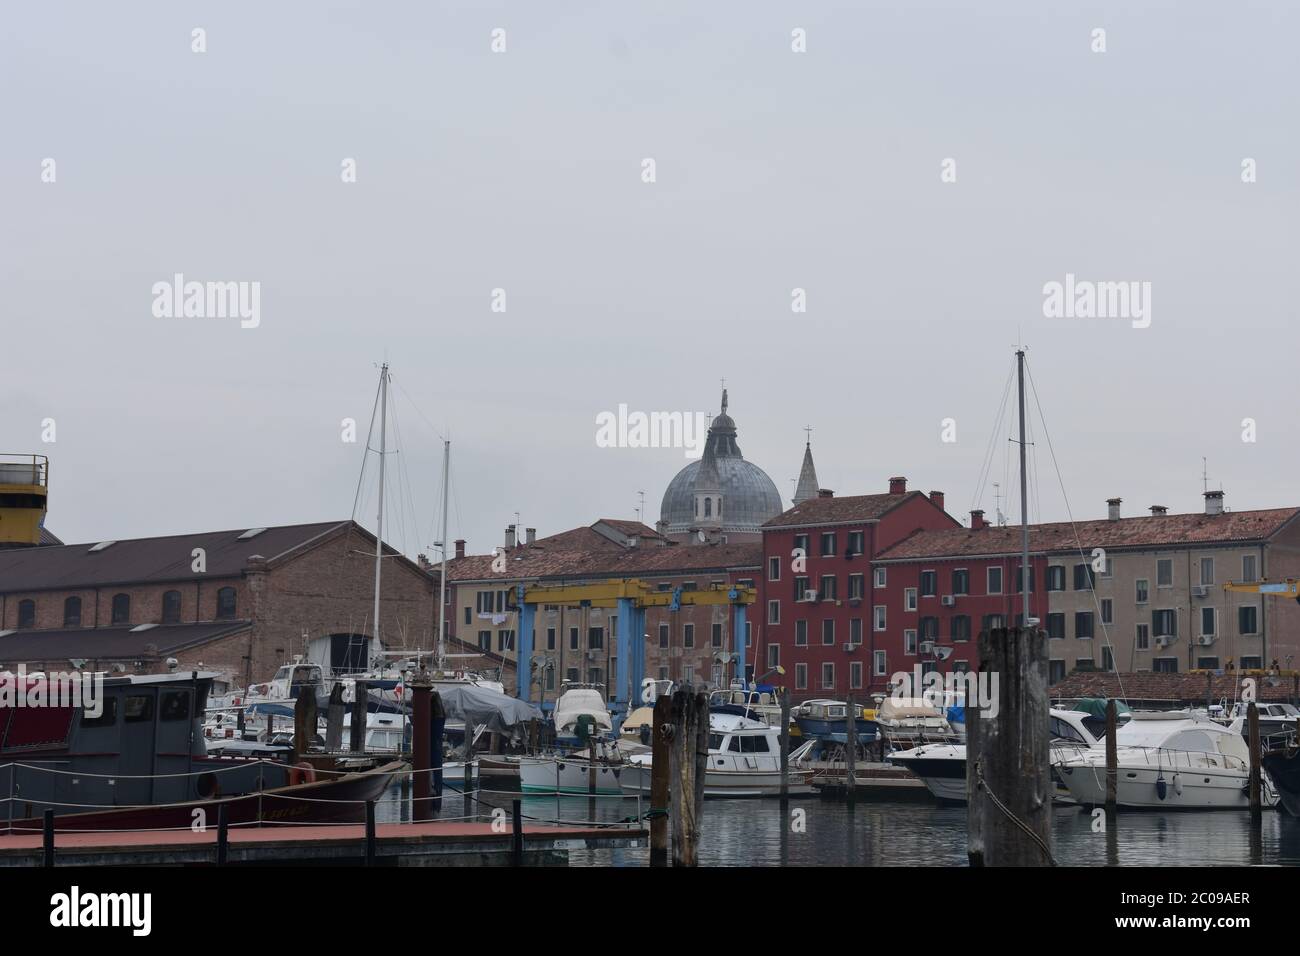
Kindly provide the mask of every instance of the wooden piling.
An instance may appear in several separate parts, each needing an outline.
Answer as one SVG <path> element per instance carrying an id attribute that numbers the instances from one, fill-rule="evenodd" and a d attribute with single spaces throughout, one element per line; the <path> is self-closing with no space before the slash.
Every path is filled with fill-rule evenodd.
<path id="1" fill-rule="evenodd" d="M 687 688 L 673 694 L 672 722 L 675 731 L 672 750 L 670 791 L 673 837 L 673 866 L 696 867 L 703 799 L 704 782 L 708 752 L 708 701 L 706 695 Z"/>
<path id="2" fill-rule="evenodd" d="M 351 710 L 351 734 L 350 749 L 354 752 L 363 752 L 365 744 L 366 720 L 368 697 L 368 683 L 357 679 L 354 684 L 354 699 Z"/>
<path id="3" fill-rule="evenodd" d="M 650 866 L 655 867 L 667 866 L 668 858 L 669 790 L 671 750 L 674 733 L 672 725 L 672 697 L 660 696 L 654 704 L 651 764 L 650 809 Z"/>
<path id="4" fill-rule="evenodd" d="M 407 685 L 411 693 L 413 801 L 412 819 L 417 822 L 427 821 L 433 816 L 430 796 L 432 787 L 430 765 L 432 752 L 431 683 L 418 678 Z"/>
<path id="5" fill-rule="evenodd" d="M 968 789 L 972 796 L 968 806 L 968 856 L 973 866 L 1051 866 L 1051 797 L 1049 738 L 1048 662 L 1045 633 L 1036 628 L 998 628 L 979 635 L 979 674 L 989 682 L 990 699 L 973 706 L 967 701 L 968 727 L 967 761 Z M 976 745 L 970 744 L 970 711 L 985 703 L 989 711 L 976 718 Z"/>
<path id="6" fill-rule="evenodd" d="M 1117 808 L 1118 771 L 1117 760 L 1117 703 L 1113 698 L 1107 702 L 1105 732 L 1106 787 L 1105 808 L 1108 816 L 1114 814 Z"/>
<path id="7" fill-rule="evenodd" d="M 48 869 L 55 865 L 54 809 L 44 809 L 43 814 L 43 866 Z"/>
<path id="8" fill-rule="evenodd" d="M 343 687 L 341 683 L 336 683 L 330 694 L 327 711 L 326 749 L 331 752 L 337 752 L 341 749 L 342 731 L 344 714 Z"/>
<path id="9" fill-rule="evenodd" d="M 856 717 L 854 695 L 850 692 L 846 699 L 846 742 L 845 746 L 846 758 L 845 778 L 846 798 L 851 805 L 855 800 L 856 794 L 856 764 L 857 750 Z"/>
<path id="10" fill-rule="evenodd" d="M 1257 704 L 1253 701 L 1249 703 L 1247 713 L 1249 754 L 1250 758 L 1249 769 L 1249 806 L 1255 826 L 1259 825 L 1262 806 L 1261 793 L 1261 751 L 1259 720 Z"/>
<path id="11" fill-rule="evenodd" d="M 790 742 L 789 729 L 791 708 L 788 689 L 781 687 L 780 692 L 781 720 L 780 749 L 780 761 L 781 783 L 780 797 L 782 801 L 788 801 L 789 795 L 789 746 Z"/>
<path id="12" fill-rule="evenodd" d="M 309 688 L 305 687 L 301 689 L 294 708 L 294 733 L 293 756 L 295 761 L 310 750 L 312 740 L 316 732 L 318 712 L 318 706 L 314 692 Z"/>

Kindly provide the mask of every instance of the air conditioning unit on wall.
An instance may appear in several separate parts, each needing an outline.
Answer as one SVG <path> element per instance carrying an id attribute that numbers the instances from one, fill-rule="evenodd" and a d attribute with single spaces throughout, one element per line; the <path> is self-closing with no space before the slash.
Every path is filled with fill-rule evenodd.
<path id="1" fill-rule="evenodd" d="M 941 602 L 942 606 L 950 607 L 955 606 L 955 595 L 943 595 L 941 598 Z"/>
<path id="2" fill-rule="evenodd" d="M 1215 642 L 1215 635 L 1201 635 L 1198 639 L 1198 644 L 1201 646 L 1210 646 Z"/>

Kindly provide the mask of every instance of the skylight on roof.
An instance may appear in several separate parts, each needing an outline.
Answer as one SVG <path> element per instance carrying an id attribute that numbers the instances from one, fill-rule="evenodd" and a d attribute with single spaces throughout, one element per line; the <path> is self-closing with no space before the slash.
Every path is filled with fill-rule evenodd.
<path id="1" fill-rule="evenodd" d="M 117 542 L 111 540 L 109 541 L 103 541 L 98 543 L 90 548 L 88 553 L 103 551 Z"/>
<path id="2" fill-rule="evenodd" d="M 245 540 L 250 539 L 262 533 L 268 529 L 265 528 L 254 528 L 245 531 L 238 536 L 237 540 Z"/>

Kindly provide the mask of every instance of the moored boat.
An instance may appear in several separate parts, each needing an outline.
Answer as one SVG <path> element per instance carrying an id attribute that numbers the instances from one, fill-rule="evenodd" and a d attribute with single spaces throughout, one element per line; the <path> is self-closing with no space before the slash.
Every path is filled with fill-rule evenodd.
<path id="1" fill-rule="evenodd" d="M 815 738 L 843 743 L 847 742 L 848 719 L 848 706 L 846 702 L 827 699 L 815 699 L 802 702 L 792 712 L 792 718 L 798 727 L 803 739 Z M 875 740 L 880 730 L 873 713 L 855 703 L 854 707 L 856 739 L 860 742 Z"/>

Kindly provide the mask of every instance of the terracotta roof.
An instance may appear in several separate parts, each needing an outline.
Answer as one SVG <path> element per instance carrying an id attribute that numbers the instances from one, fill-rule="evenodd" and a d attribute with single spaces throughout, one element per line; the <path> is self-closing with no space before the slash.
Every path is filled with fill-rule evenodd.
<path id="1" fill-rule="evenodd" d="M 617 551 L 626 547 L 587 527 L 580 527 L 538 539 L 530 547 L 558 551 L 602 550 L 607 551 Z"/>
<path id="2" fill-rule="evenodd" d="M 615 519 L 599 519 L 598 523 L 606 524 L 622 533 L 632 537 L 659 539 L 663 537 L 652 528 L 638 521 Z"/>
<path id="3" fill-rule="evenodd" d="M 250 556 L 260 555 L 272 563 L 350 528 L 373 543 L 375 536 L 349 520 L 266 528 L 250 538 L 241 538 L 249 529 L 194 533 L 171 536 L 118 540 L 94 552 L 95 542 L 0 551 L 0 592 L 17 592 L 117 584 L 169 581 L 238 576 L 246 570 Z M 192 570 L 192 549 L 203 548 L 206 554 L 206 571 L 200 574 Z"/>
<path id="4" fill-rule="evenodd" d="M 909 497 L 925 497 L 916 491 L 903 494 L 879 494 L 839 497 L 815 497 L 804 501 L 765 523 L 763 528 L 793 527 L 876 520 Z"/>
<path id="5" fill-rule="evenodd" d="M 137 631 L 130 626 L 39 630 L 23 629 L 0 637 L 0 661 L 7 665 L 20 662 L 66 660 L 84 658 L 88 660 L 121 660 L 152 659 L 245 631 L 252 625 L 248 620 L 160 626 Z"/>
<path id="6" fill-rule="evenodd" d="M 698 545 L 587 551 L 560 551 L 531 547 L 518 547 L 506 553 L 507 570 L 499 574 L 491 570 L 493 555 L 476 555 L 454 560 L 448 564 L 448 582 L 560 578 L 627 577 L 748 568 L 760 568 L 762 563 L 762 546 L 757 543 Z"/>
<path id="7" fill-rule="evenodd" d="M 1166 701 L 1204 706 L 1207 695 L 1207 672 L 1175 673 L 1142 672 L 1117 674 L 1105 672 L 1076 671 L 1049 689 L 1052 697 L 1099 697 L 1151 702 Z M 1263 701 L 1290 701 L 1295 693 L 1295 677 L 1283 675 L 1274 677 L 1256 673 L 1257 697 Z M 1231 702 L 1240 696 L 1241 679 L 1246 674 L 1234 672 L 1230 674 L 1216 674 L 1211 680 L 1209 695 L 1216 702 L 1224 697 Z"/>
<path id="8" fill-rule="evenodd" d="M 1030 526 L 1030 550 L 1033 554 L 1078 552 L 1080 545 L 1086 553 L 1096 546 L 1114 549 L 1222 543 L 1266 540 L 1300 514 L 1298 507 L 1265 510 L 1228 512 L 1210 516 L 1202 513 L 1091 520 L 1074 523 L 1058 522 Z M 976 530 L 961 528 L 917 532 L 878 555 L 878 560 L 900 560 L 949 556 L 994 555 L 1015 555 L 1021 550 L 1019 526 L 990 526 Z"/>

